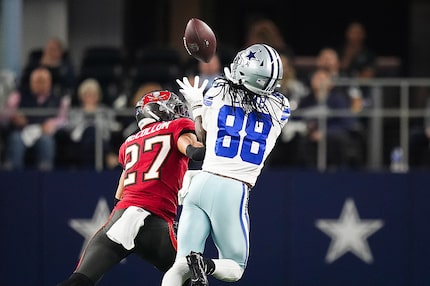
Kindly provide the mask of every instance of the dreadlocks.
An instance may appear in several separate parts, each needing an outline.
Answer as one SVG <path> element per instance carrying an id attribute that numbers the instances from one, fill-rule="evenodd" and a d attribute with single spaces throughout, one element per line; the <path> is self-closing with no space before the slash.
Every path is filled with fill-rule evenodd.
<path id="1" fill-rule="evenodd" d="M 261 113 L 265 113 L 267 114 L 279 107 L 274 103 L 278 102 L 278 106 L 284 106 L 286 102 L 285 96 L 278 92 L 276 92 L 272 95 L 275 100 L 273 101 L 267 100 L 268 96 L 264 95 L 260 95 L 252 92 L 248 90 L 241 84 L 236 84 L 224 77 L 220 77 L 215 79 L 214 86 L 220 86 L 221 88 L 217 94 L 218 96 L 221 92 L 225 98 L 225 96 L 230 96 L 232 100 L 230 101 L 234 103 L 234 107 L 239 106 L 245 111 L 245 115 L 256 111 L 256 116 L 261 117 Z M 273 120 L 275 120 L 280 123 L 277 118 L 271 118 L 272 124 L 274 123 Z"/>

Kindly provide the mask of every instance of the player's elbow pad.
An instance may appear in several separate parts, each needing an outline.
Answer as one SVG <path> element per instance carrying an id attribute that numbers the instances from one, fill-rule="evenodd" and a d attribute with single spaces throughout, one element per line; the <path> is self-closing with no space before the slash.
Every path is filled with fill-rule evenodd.
<path id="1" fill-rule="evenodd" d="M 195 161 L 203 161 L 205 154 L 206 148 L 204 147 L 195 147 L 191 145 L 188 145 L 186 149 L 186 155 L 191 159 Z"/>

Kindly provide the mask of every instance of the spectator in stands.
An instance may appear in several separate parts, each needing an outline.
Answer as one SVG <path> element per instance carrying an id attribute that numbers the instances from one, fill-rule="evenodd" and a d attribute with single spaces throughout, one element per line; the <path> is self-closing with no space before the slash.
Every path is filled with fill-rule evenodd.
<path id="1" fill-rule="evenodd" d="M 326 134 L 322 128 L 320 118 L 325 114 L 330 115 L 329 110 L 348 110 L 350 106 L 348 96 L 340 89 L 334 89 L 330 75 L 327 70 L 319 69 L 314 72 L 311 81 L 311 90 L 310 94 L 302 99 L 298 108 L 304 113 L 303 119 L 306 124 L 307 132 L 299 145 L 301 148 L 300 153 L 304 160 L 307 167 L 317 167 L 317 157 L 318 143 L 325 137 L 327 141 L 327 168 L 341 168 L 350 167 L 350 161 L 352 157 L 361 157 L 359 148 L 351 135 L 351 131 L 355 129 L 357 122 L 356 117 L 342 117 L 340 116 L 328 117 L 326 123 Z"/>
<path id="2" fill-rule="evenodd" d="M 339 50 L 341 70 L 348 76 L 359 78 L 371 78 L 375 76 L 376 68 L 375 70 L 376 58 L 376 54 L 368 47 L 366 42 L 367 34 L 364 26 L 361 22 L 353 21 L 347 26 L 345 33 L 345 42 Z"/>
<path id="3" fill-rule="evenodd" d="M 89 78 L 83 81 L 78 88 L 78 97 L 80 101 L 80 107 L 70 110 L 69 117 L 65 130 L 69 132 L 70 138 L 73 143 L 72 154 L 78 161 L 77 163 L 80 168 L 94 168 L 95 164 L 96 144 L 98 131 L 102 140 L 103 154 L 104 162 L 107 168 L 112 168 L 116 166 L 117 160 L 117 152 L 112 148 L 111 137 L 112 132 L 116 132 L 120 130 L 121 126 L 116 120 L 114 111 L 101 103 L 102 97 L 101 87 L 97 80 Z"/>
<path id="4" fill-rule="evenodd" d="M 340 69 L 340 62 L 339 57 L 337 51 L 333 48 L 329 47 L 325 47 L 320 50 L 316 59 L 316 69 L 323 69 L 328 71 L 333 81 L 344 79 L 348 79 L 350 77 Z M 350 98 L 351 104 L 351 111 L 355 113 L 359 113 L 363 107 L 363 99 L 362 92 L 360 88 L 355 86 L 341 86 L 336 88 L 345 89 Z"/>
<path id="5" fill-rule="evenodd" d="M 424 126 L 417 127 L 412 129 L 409 140 L 409 167 L 412 169 L 430 168 L 430 97 L 428 97 L 426 104 L 426 115 L 424 119 Z"/>
<path id="6" fill-rule="evenodd" d="M 319 69 L 323 69 L 328 71 L 330 75 L 333 79 L 339 78 L 350 77 L 344 73 L 340 69 L 340 62 L 338 54 L 336 50 L 330 47 L 323 47 L 319 52 L 316 59 L 316 68 Z"/>
<path id="7" fill-rule="evenodd" d="M 34 70 L 30 76 L 30 89 L 28 94 L 21 92 L 14 95 L 15 99 L 11 108 L 16 110 L 10 118 L 11 125 L 13 129 L 8 138 L 5 165 L 6 169 L 21 169 L 25 167 L 25 160 L 26 150 L 31 147 L 35 152 L 36 167 L 40 170 L 51 170 L 53 167 L 55 156 L 56 145 L 54 136 L 57 130 L 65 123 L 69 106 L 69 97 L 60 98 L 53 95 L 52 90 L 52 78 L 48 69 L 40 67 Z M 31 111 L 39 111 L 42 113 L 32 114 L 26 114 L 21 111 L 21 108 L 29 109 L 34 108 L 39 109 Z M 51 112 L 54 108 L 55 113 Z"/>
<path id="8" fill-rule="evenodd" d="M 296 110 L 301 98 L 308 94 L 309 91 L 307 86 L 296 76 L 296 72 L 295 68 L 293 64 L 293 60 L 285 53 L 280 53 L 281 58 L 284 70 L 283 77 L 280 81 L 277 90 L 284 94 L 288 97 L 290 104 L 291 111 Z"/>
<path id="9" fill-rule="evenodd" d="M 135 93 L 133 97 L 130 99 L 129 104 L 129 108 L 134 108 L 139 100 L 146 94 L 156 90 L 163 90 L 163 88 L 161 84 L 157 82 L 147 82 L 143 84 L 142 84 Z M 124 121 L 124 125 L 125 127 L 122 132 L 121 142 L 129 136 L 137 131 L 139 131 L 139 129 L 136 123 L 135 119 L 128 116 Z"/>
<path id="10" fill-rule="evenodd" d="M 294 58 L 294 52 L 292 48 L 287 44 L 279 28 L 275 22 L 270 19 L 266 18 L 262 18 L 253 22 L 249 25 L 245 41 L 244 46 L 247 47 L 253 44 L 258 44 L 262 43 L 267 44 L 273 47 L 281 53 L 285 54 L 290 58 Z"/>
<path id="11" fill-rule="evenodd" d="M 4 160 L 4 152 L 6 141 L 4 139 L 8 137 L 9 127 L 9 123 L 12 115 L 14 114 L 17 103 L 15 102 L 18 98 L 16 90 L 15 74 L 13 72 L 6 69 L 2 69 L 4 70 L 0 70 L 0 164 L 1 166 Z"/>
<path id="12" fill-rule="evenodd" d="M 126 138 L 140 130 L 136 122 L 135 118 L 128 114 L 124 116 L 120 115 L 116 118 L 123 128 L 116 132 L 112 132 L 112 137 L 111 141 L 113 150 L 118 150 Z M 145 95 L 153 91 L 158 90 L 164 90 L 163 86 L 157 82 L 146 82 L 141 85 L 134 94 L 127 102 L 127 107 L 130 109 L 134 109 L 138 101 Z M 116 162 L 117 165 L 117 160 L 115 158 Z"/>
<path id="13" fill-rule="evenodd" d="M 306 129 L 304 123 L 300 120 L 296 120 L 295 117 L 291 117 L 288 124 L 282 129 L 282 133 L 278 141 L 268 159 L 267 165 L 274 167 L 284 167 L 289 166 L 298 167 L 303 165 L 303 163 L 297 152 L 300 141 L 299 139 Z M 309 93 L 309 89 L 302 81 L 297 78 L 295 69 L 291 60 L 286 53 L 281 53 L 280 56 L 283 66 L 283 76 L 279 83 L 280 84 L 277 90 L 286 96 L 289 99 L 291 111 L 297 110 L 301 99 Z"/>
<path id="14" fill-rule="evenodd" d="M 198 74 L 200 78 L 200 80 L 204 80 L 207 79 L 208 81 L 208 88 L 212 85 L 213 81 L 222 74 L 221 64 L 220 59 L 218 54 L 215 54 L 209 62 L 207 63 L 200 61 L 198 63 Z M 191 78 L 194 79 L 194 76 Z"/>
<path id="15" fill-rule="evenodd" d="M 365 134 L 366 132 L 367 118 L 362 118 L 358 116 L 365 106 L 366 107 L 370 106 L 370 99 L 362 94 L 368 90 L 362 87 L 353 85 L 340 85 L 338 86 L 333 86 L 333 91 L 340 90 L 340 93 L 346 94 L 348 98 L 350 109 L 353 114 L 357 114 L 357 119 L 354 124 L 353 128 L 349 129 L 349 134 L 352 138 L 360 151 L 361 155 L 366 149 L 366 138 Z M 340 62 L 338 54 L 334 48 L 329 47 L 325 47 L 320 50 L 316 60 L 316 68 L 328 71 L 331 77 L 331 81 L 335 82 L 337 81 L 348 80 L 351 78 L 340 69 Z M 360 165 L 364 163 L 364 158 L 355 156 L 354 160 L 356 165 Z"/>
<path id="16" fill-rule="evenodd" d="M 47 41 L 41 53 L 35 52 L 29 60 L 22 74 L 21 84 L 22 88 L 28 87 L 29 76 L 34 69 L 40 67 L 45 67 L 51 72 L 53 85 L 53 92 L 56 94 L 71 94 L 75 84 L 76 77 L 74 68 L 66 51 L 60 39 L 53 37 Z"/>
<path id="17" fill-rule="evenodd" d="M 197 74 L 200 78 L 200 82 L 206 79 L 208 80 L 208 84 L 205 90 L 209 89 L 215 79 L 216 78 L 222 75 L 222 68 L 220 58 L 218 54 L 215 54 L 208 63 L 201 61 L 193 61 L 196 62 L 196 68 L 187 73 L 189 73 L 188 79 L 191 84 L 194 84 L 194 79 Z"/>

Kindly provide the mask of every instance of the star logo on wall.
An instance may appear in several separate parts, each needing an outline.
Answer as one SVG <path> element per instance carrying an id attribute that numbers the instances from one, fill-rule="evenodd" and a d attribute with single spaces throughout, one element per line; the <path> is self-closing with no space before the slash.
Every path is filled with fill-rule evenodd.
<path id="1" fill-rule="evenodd" d="M 367 241 L 367 238 L 383 227 L 383 220 L 377 219 L 360 219 L 358 212 L 353 199 L 348 198 L 345 202 L 342 210 L 339 219 L 320 219 L 316 221 L 316 227 L 332 238 L 325 260 L 328 263 L 332 263 L 339 258 L 348 252 L 352 253 L 365 262 L 369 264 L 373 262 L 373 257 Z"/>
<path id="2" fill-rule="evenodd" d="M 107 202 L 105 198 L 99 198 L 96 208 L 93 215 L 91 219 L 70 219 L 68 224 L 72 228 L 77 232 L 82 235 L 85 239 L 81 251 L 82 252 L 89 241 L 96 231 L 98 231 L 102 225 L 106 222 L 110 215 L 110 209 Z"/>

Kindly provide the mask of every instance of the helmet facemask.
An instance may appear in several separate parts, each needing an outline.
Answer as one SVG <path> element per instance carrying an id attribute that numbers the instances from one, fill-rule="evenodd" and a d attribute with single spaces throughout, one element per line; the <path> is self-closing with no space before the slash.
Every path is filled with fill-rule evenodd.
<path id="1" fill-rule="evenodd" d="M 145 95 L 140 99 L 136 105 L 135 111 L 136 119 L 138 123 L 146 118 L 151 119 L 157 121 L 168 121 L 182 117 L 189 117 L 188 109 L 184 102 L 181 101 L 177 95 L 172 92 L 168 91 L 155 91 Z"/>

